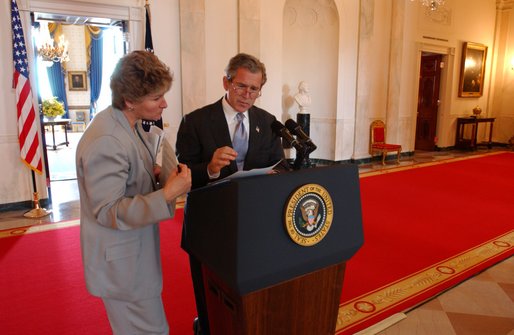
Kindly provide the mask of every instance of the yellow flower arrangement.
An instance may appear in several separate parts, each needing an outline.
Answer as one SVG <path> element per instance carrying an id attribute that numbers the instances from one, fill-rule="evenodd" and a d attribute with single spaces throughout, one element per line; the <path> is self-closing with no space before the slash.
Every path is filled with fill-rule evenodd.
<path id="1" fill-rule="evenodd" d="M 64 108 L 63 103 L 59 102 L 56 97 L 51 97 L 53 98 L 45 99 L 42 104 L 43 115 L 49 118 L 52 118 L 63 115 L 65 112 Z"/>

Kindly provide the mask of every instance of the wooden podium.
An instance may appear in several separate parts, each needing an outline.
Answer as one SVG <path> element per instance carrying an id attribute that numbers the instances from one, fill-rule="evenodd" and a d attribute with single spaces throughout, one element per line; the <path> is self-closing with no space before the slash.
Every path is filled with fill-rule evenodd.
<path id="1" fill-rule="evenodd" d="M 265 334 L 274 335 L 311 335 L 334 334 L 346 262 L 363 245 L 363 237 L 358 169 L 356 165 L 348 164 L 302 170 L 279 174 L 258 176 L 236 179 L 194 190 L 189 193 L 186 204 L 182 248 L 202 262 L 205 290 L 211 335 L 261 335 Z M 296 229 L 285 226 L 287 216 L 296 203 L 300 203 L 312 195 L 323 202 L 327 194 L 331 201 L 323 213 L 331 220 L 328 230 L 324 230 L 320 241 L 312 245 L 303 245 L 301 239 L 295 241 L 290 235 Z M 323 194 L 301 191 L 309 189 L 307 185 L 317 185 L 324 189 Z M 320 234 L 308 238 L 318 238 Z"/>

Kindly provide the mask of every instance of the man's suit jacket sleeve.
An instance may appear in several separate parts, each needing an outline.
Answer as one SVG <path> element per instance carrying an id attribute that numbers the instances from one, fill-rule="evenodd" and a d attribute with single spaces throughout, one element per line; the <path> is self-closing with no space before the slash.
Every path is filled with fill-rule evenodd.
<path id="1" fill-rule="evenodd" d="M 211 158 L 205 159 L 202 150 L 202 145 L 193 121 L 189 119 L 190 115 L 183 116 L 177 135 L 176 149 L 179 162 L 186 164 L 191 169 L 193 188 L 205 185 L 209 182 L 209 177 L 207 173 L 207 166 Z"/>
<path id="2" fill-rule="evenodd" d="M 188 165 L 192 172 L 192 188 L 204 186 L 211 181 L 207 173 L 207 167 L 216 149 L 225 146 L 232 146 L 227 123 L 224 114 L 221 99 L 213 104 L 206 106 L 183 117 L 177 136 L 176 149 L 179 161 Z M 255 106 L 249 110 L 250 125 L 249 134 L 249 146 L 245 161 L 244 170 L 248 170 L 270 166 L 276 163 L 285 156 L 280 139 L 271 131 L 271 123 L 276 119 L 273 115 Z M 223 168 L 219 178 L 224 178 L 238 170 L 234 160 L 230 165 Z"/>

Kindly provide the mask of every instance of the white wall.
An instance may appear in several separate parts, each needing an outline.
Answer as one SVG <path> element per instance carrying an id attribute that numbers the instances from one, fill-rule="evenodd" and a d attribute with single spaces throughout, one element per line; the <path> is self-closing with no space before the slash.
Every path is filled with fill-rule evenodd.
<path id="1" fill-rule="evenodd" d="M 360 159 L 368 156 L 369 128 L 372 121 L 376 119 L 385 119 L 389 80 L 390 46 L 391 22 L 392 10 L 390 1 L 375 1 L 365 0 L 362 5 L 360 11 L 360 25 L 359 52 L 357 102 L 356 128 L 361 136 L 355 136 L 354 154 L 353 158 Z"/>
<path id="2" fill-rule="evenodd" d="M 421 51 L 428 50 L 442 53 L 448 63 L 443 72 L 443 100 L 439 112 L 438 147 L 449 147 L 454 145 L 456 117 L 470 115 L 473 107 L 479 104 L 486 114 L 497 117 L 494 140 L 505 141 L 514 135 L 514 113 L 510 97 L 514 96 L 514 76 L 509 64 L 513 52 L 514 20 L 510 8 L 504 8 L 498 16 L 503 19 L 497 27 L 496 0 L 446 0 L 446 6 L 435 14 L 425 12 L 415 0 L 334 0 L 339 16 L 336 108 L 335 115 L 311 120 L 311 134 L 320 148 L 331 148 L 326 151 L 315 152 L 311 157 L 337 160 L 368 158 L 369 123 L 376 118 L 383 118 L 389 123 L 388 136 L 403 145 L 405 151 L 413 151 L 417 97 L 417 83 Z M 283 111 L 284 60 L 283 41 L 283 10 L 286 0 L 151 0 L 152 28 L 155 52 L 174 71 L 175 79 L 172 88 L 166 95 L 168 106 L 163 115 L 169 138 L 174 143 L 178 125 L 183 114 L 221 97 L 223 71 L 229 58 L 240 51 L 255 53 L 267 65 L 269 80 L 257 104 L 268 110 L 280 119 Z M 0 204 L 31 200 L 32 189 L 30 172 L 19 160 L 14 92 L 11 88 L 11 62 L 3 62 L 0 83 L 0 149 L 4 162 L 0 168 Z M 24 9 L 35 7 L 52 7 L 56 11 L 75 12 L 93 16 L 99 12 L 115 14 L 130 19 L 131 45 L 133 49 L 142 47 L 143 18 L 143 0 L 112 0 L 106 5 L 103 0 L 17 0 Z M 466 41 L 482 43 L 489 47 L 486 65 L 486 78 L 483 98 L 457 98 L 462 43 Z M 7 60 L 11 59 L 10 29 L 1 29 L 0 58 Z M 0 20 L 10 22 L 10 6 L 8 1 L 0 1 Z M 502 42 L 501 57 L 493 55 L 497 41 Z M 38 178 L 38 189 L 45 189 L 45 178 Z M 26 11 L 24 20 L 30 20 Z M 496 77 L 490 76 L 493 68 Z M 311 87 L 314 91 L 323 88 Z"/>
<path id="3" fill-rule="evenodd" d="M 166 134 L 171 143 L 175 143 L 178 128 L 182 115 L 183 104 L 182 103 L 182 79 L 179 29 L 180 25 L 180 21 L 178 7 L 178 0 L 154 0 L 150 2 L 151 23 L 154 52 L 160 59 L 170 67 L 174 74 L 174 79 L 171 89 L 165 96 L 168 106 L 163 113 L 163 118 Z"/>
<path id="4" fill-rule="evenodd" d="M 494 140 L 505 143 L 512 139 L 514 142 L 514 48 L 514 16 L 513 9 L 514 3 L 506 1 L 497 12 L 496 28 L 497 32 L 494 51 L 495 61 L 493 69 L 493 75 L 491 89 L 490 93 L 492 98 L 489 102 L 488 108 L 497 120 L 494 132 Z"/>
<path id="5" fill-rule="evenodd" d="M 85 27 L 80 25 L 63 25 L 62 30 L 64 35 L 69 43 L 68 47 L 70 60 L 65 65 L 67 71 L 87 71 L 87 59 L 85 51 L 86 40 L 85 39 Z M 90 106 L 90 93 L 91 87 L 89 79 L 89 76 L 86 76 L 87 84 L 87 91 L 71 91 L 68 89 L 66 93 L 68 106 Z M 68 80 L 68 76 L 65 76 L 66 83 L 66 87 L 69 88 Z"/>

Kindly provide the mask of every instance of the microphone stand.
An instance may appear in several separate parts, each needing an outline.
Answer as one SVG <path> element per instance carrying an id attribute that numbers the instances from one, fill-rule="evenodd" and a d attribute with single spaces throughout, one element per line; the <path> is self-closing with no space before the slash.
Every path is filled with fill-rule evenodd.
<path id="1" fill-rule="evenodd" d="M 307 145 L 303 145 L 303 150 L 297 150 L 296 152 L 296 156 L 295 160 L 293 164 L 293 170 L 299 170 L 303 168 L 308 168 L 313 167 L 308 159 L 308 155 L 313 151 L 312 148 Z"/>
<path id="2" fill-rule="evenodd" d="M 295 160 L 293 164 L 293 170 L 300 170 L 302 166 L 302 164 L 305 159 L 305 155 L 303 152 L 297 151 Z"/>

